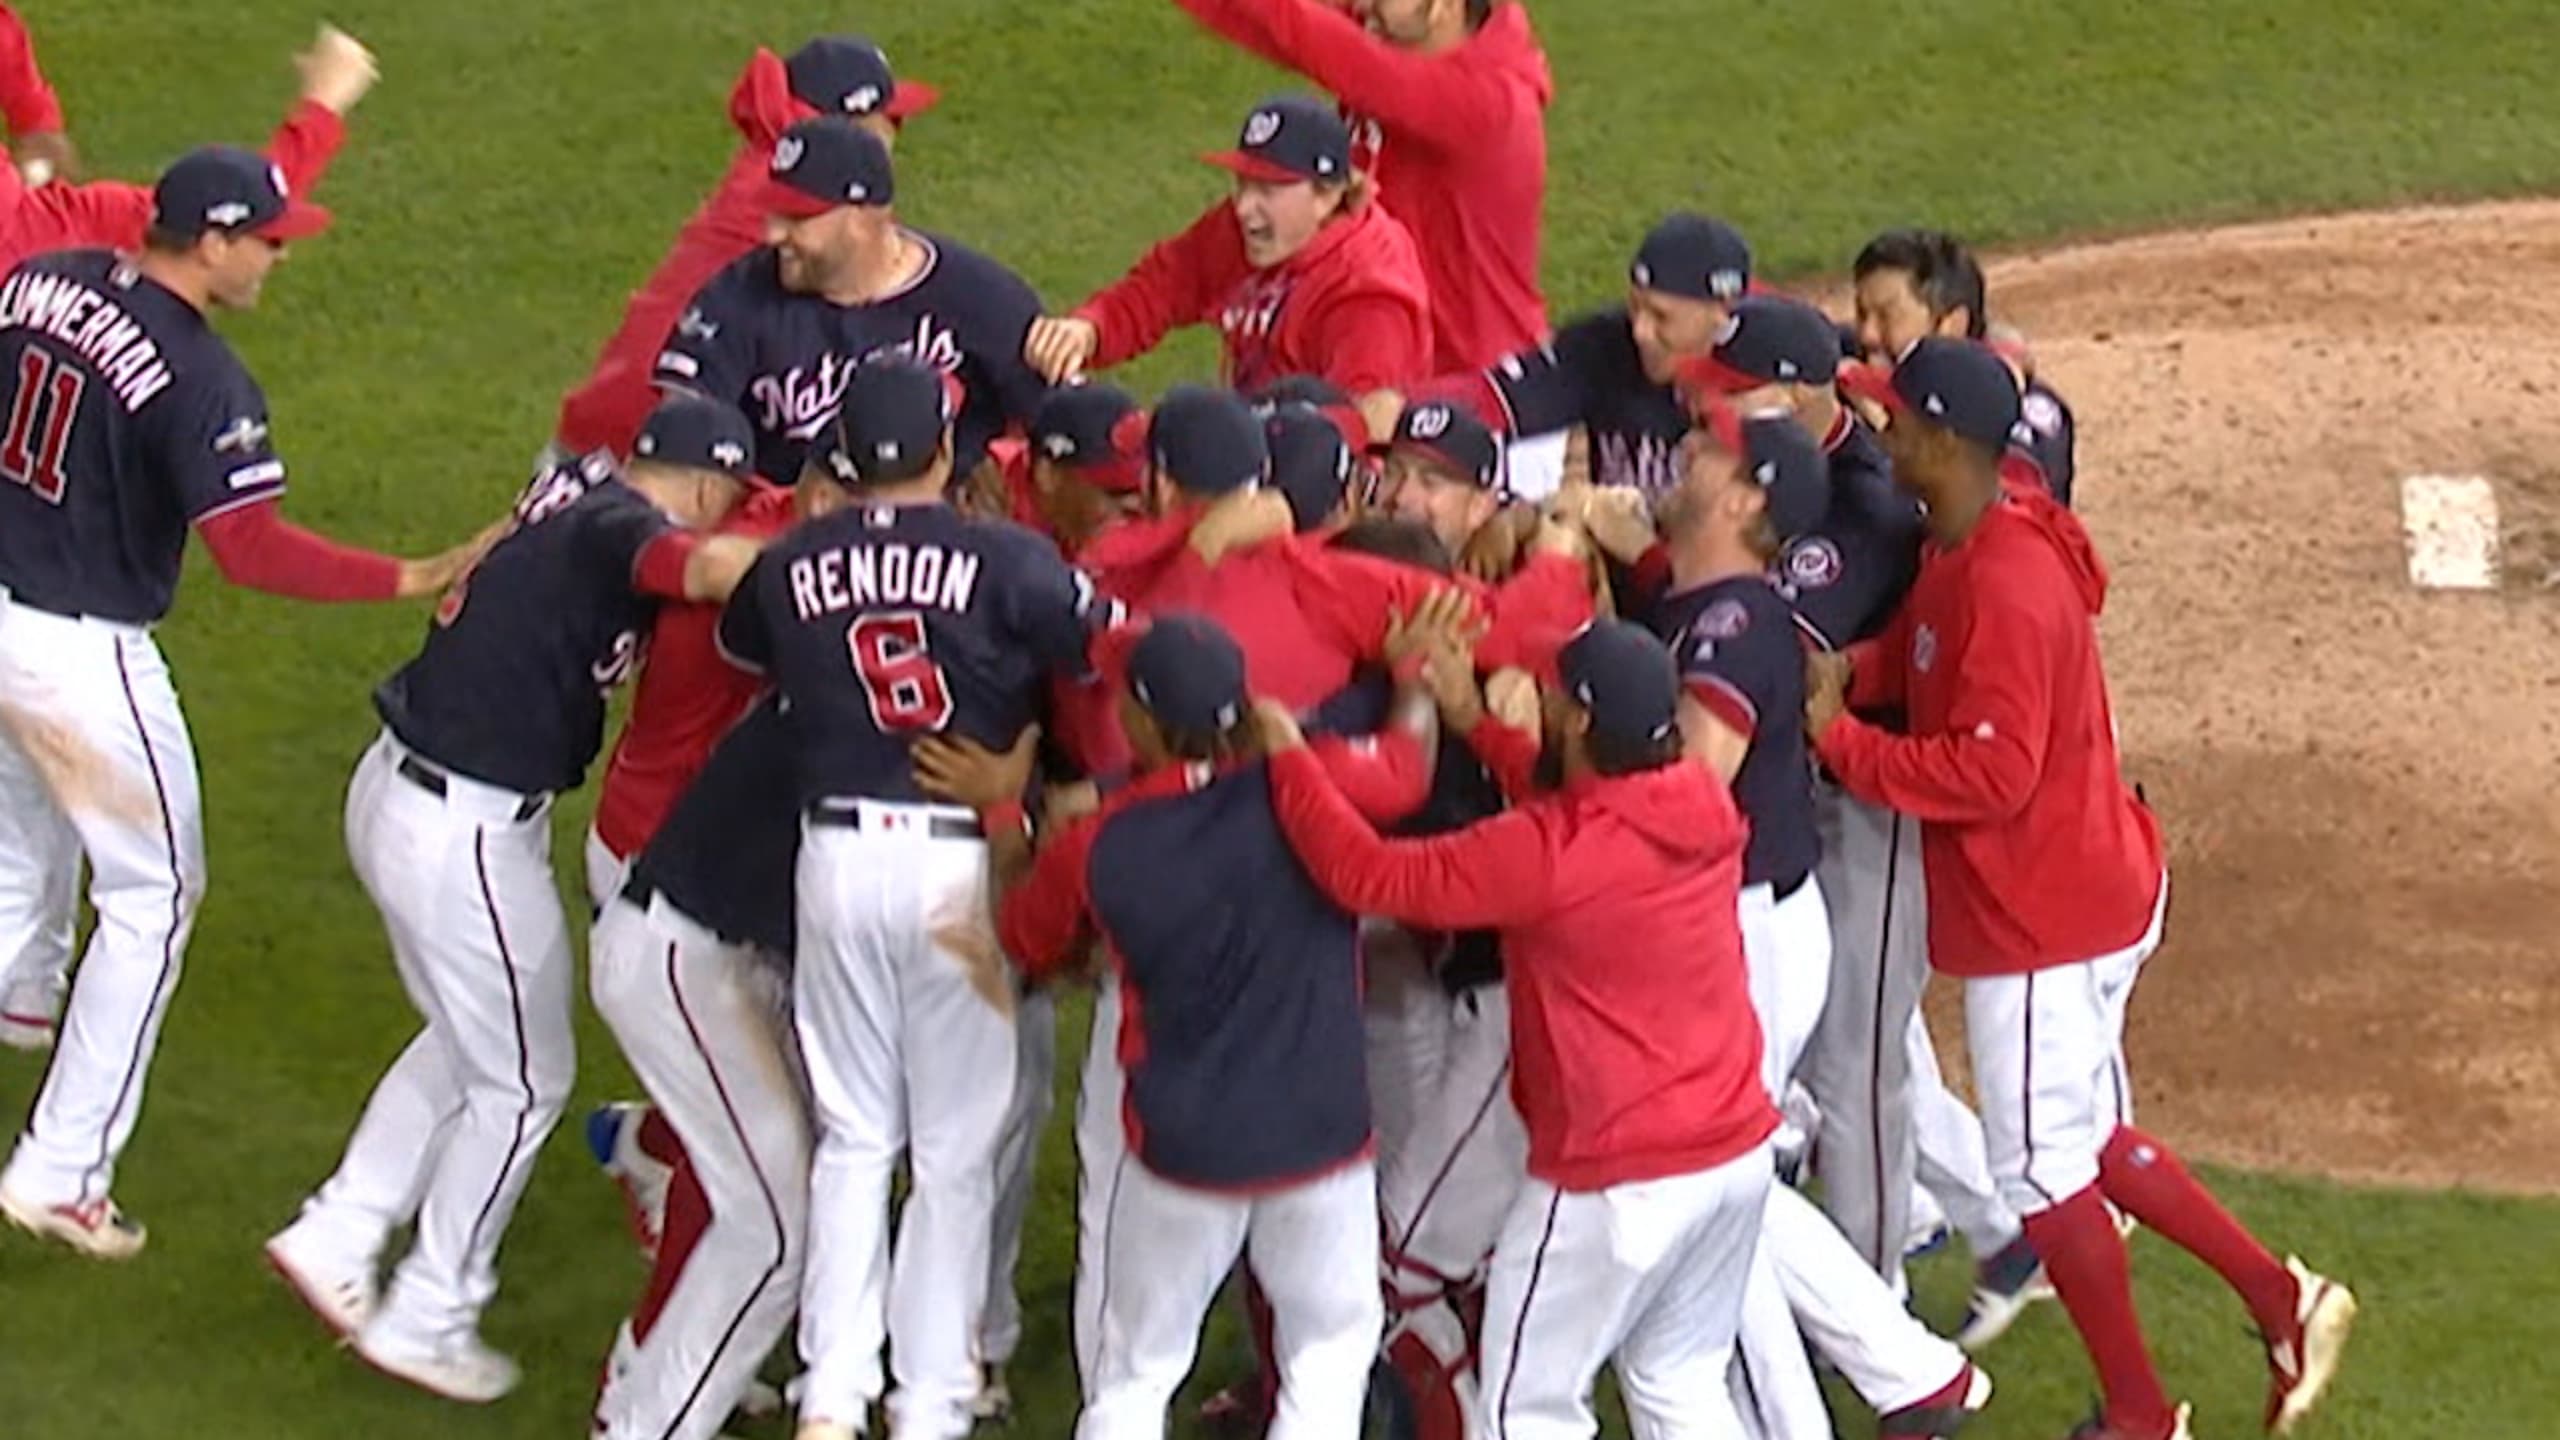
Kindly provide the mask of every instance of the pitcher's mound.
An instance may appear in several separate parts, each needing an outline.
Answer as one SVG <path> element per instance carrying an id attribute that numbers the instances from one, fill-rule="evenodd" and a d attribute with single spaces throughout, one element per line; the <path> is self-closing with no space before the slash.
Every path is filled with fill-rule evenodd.
<path id="1" fill-rule="evenodd" d="M 2021 328 L 2082 421 L 2078 502 L 2116 576 L 2104 632 L 2128 765 L 2166 819 L 2174 844 L 2171 938 L 2149 972 L 2131 1018 L 2139 1103 L 2163 1134 L 2223 1160 L 2347 1176 L 2560 1191 L 2560 549 L 2560 204 L 2538 202 L 2285 222 L 2022 256 L 1991 267 L 1993 313 Z M 2499 589 L 2466 592 L 2416 588 L 2402 531 L 2402 481 L 2411 475 L 2486 476 L 2500 512 Z"/>

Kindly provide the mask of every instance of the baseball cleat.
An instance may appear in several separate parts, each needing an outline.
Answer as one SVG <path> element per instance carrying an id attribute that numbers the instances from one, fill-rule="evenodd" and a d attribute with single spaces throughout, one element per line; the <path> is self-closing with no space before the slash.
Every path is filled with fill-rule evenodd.
<path id="1" fill-rule="evenodd" d="M 1000 1424 L 1007 1422 L 1012 1416 L 1013 1402 L 1003 1366 L 995 1364 L 981 1365 L 981 1386 L 970 1404 L 970 1415 L 977 1421 Z"/>
<path id="2" fill-rule="evenodd" d="M 368 1325 L 352 1342 L 355 1354 L 379 1372 L 446 1399 L 473 1404 L 493 1403 L 513 1390 L 521 1377 L 516 1363 L 467 1332 L 433 1343 L 420 1343 L 386 1333 L 386 1327 L 377 1323 Z"/>
<path id="3" fill-rule="evenodd" d="M 2350 1290 L 2310 1270 L 2297 1259 L 2289 1256 L 2285 1264 L 2298 1289 L 2289 1328 L 2267 1338 L 2271 1385 L 2264 1425 L 2272 1434 L 2285 1435 L 2316 1405 L 2335 1373 L 2357 1313 L 2358 1303 Z"/>
<path id="4" fill-rule="evenodd" d="M 1889 1440 L 1899 1437 L 1928 1437 L 1939 1440 L 1957 1435 L 1973 1417 L 1988 1405 L 1994 1387 L 1989 1375 L 1968 1362 L 1947 1386 L 1920 1401 L 1879 1417 L 1879 1436 Z"/>
<path id="5" fill-rule="evenodd" d="M 598 1164 L 622 1192 L 631 1232 L 644 1253 L 654 1258 L 662 1237 L 673 1167 L 648 1154 L 639 1143 L 641 1125 L 650 1107 L 644 1102 L 618 1102 L 599 1106 L 588 1115 L 585 1131 L 588 1145 Z"/>
<path id="6" fill-rule="evenodd" d="M 2056 1295 L 2030 1242 L 2022 1235 L 1978 1266 L 1977 1280 L 1965 1319 L 1954 1341 L 1967 1352 L 1977 1352 L 2001 1336 L 2031 1304 Z"/>
<path id="7" fill-rule="evenodd" d="M 302 1302 L 332 1333 L 342 1345 L 350 1342 L 371 1320 L 379 1304 L 379 1287 L 371 1266 L 335 1267 L 320 1258 L 315 1247 L 296 1241 L 296 1227 L 290 1227 L 267 1241 L 263 1251 L 270 1266 Z"/>
<path id="8" fill-rule="evenodd" d="M 25 1200 L 0 1185 L 0 1214 L 16 1227 L 42 1239 L 56 1241 L 90 1258 L 114 1261 L 130 1260 L 145 1247 L 147 1229 L 124 1214 L 109 1197 L 82 1204 L 46 1206 Z"/>
<path id="9" fill-rule="evenodd" d="M 1906 1262 L 1919 1260 L 1944 1250 L 1952 1241 L 1953 1233 L 1948 1225 L 1942 1223 L 1923 1231 L 1919 1231 L 1906 1240 L 1903 1257 Z"/>
<path id="10" fill-rule="evenodd" d="M 2065 1440 L 2192 1440 L 2190 1427 L 2191 1405 L 2182 1404 L 2177 1407 L 2168 1430 L 2157 1435 L 2146 1435 L 2110 1426 L 2101 1415 L 2093 1418 L 2073 1430 Z"/>

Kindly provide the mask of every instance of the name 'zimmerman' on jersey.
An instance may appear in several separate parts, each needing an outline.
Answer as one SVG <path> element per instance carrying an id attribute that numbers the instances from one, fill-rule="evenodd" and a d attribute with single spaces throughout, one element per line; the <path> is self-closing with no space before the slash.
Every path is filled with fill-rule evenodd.
<path id="1" fill-rule="evenodd" d="M 23 604 L 58 613 L 147 625 L 165 616 L 173 600 L 189 526 L 225 511 L 272 498 L 283 490 L 286 470 L 270 446 L 264 394 L 200 311 L 106 249 L 40 255 L 19 266 L 0 287 L 0 582 Z"/>
<path id="2" fill-rule="evenodd" d="M 471 779 L 527 794 L 573 791 L 601 748 L 607 694 L 639 667 L 656 602 L 639 590 L 634 571 L 649 543 L 676 528 L 674 520 L 600 461 L 551 468 L 535 478 L 518 497 L 507 531 L 440 603 L 419 653 L 376 689 L 375 707 L 398 740 L 424 757 Z"/>
<path id="3" fill-rule="evenodd" d="M 757 473 L 784 485 L 796 478 L 812 442 L 835 415 L 855 367 L 876 355 L 897 354 L 962 381 L 966 393 L 954 430 L 954 475 L 969 475 L 1009 418 L 1028 425 L 1047 385 L 1021 358 L 1030 325 L 1042 312 L 1037 292 L 1001 263 L 947 238 L 911 230 L 905 233 L 927 253 L 922 271 L 895 292 L 859 305 L 845 305 L 783 287 L 776 253 L 770 246 L 747 253 L 705 285 L 671 331 L 655 366 L 660 386 L 693 390 L 737 405 L 757 431 Z"/>
<path id="4" fill-rule="evenodd" d="M 764 551 L 732 597 L 717 630 L 720 648 L 736 662 L 772 676 L 791 707 L 802 804 L 834 796 L 927 804 L 910 771 L 909 742 L 924 733 L 952 732 L 1001 751 L 1037 716 L 1048 675 L 1084 673 L 1089 637 L 1116 619 L 1119 611 L 1041 537 L 1010 522 L 966 517 L 944 504 L 851 507 L 799 526 Z"/>

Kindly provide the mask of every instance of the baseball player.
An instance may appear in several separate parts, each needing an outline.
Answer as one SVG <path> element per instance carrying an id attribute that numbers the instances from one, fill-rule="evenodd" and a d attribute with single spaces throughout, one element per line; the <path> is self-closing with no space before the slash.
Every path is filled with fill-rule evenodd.
<path id="1" fill-rule="evenodd" d="M 1007 766 L 981 754 L 919 753 L 927 773 L 956 761 L 973 782 L 944 792 L 987 808 L 1004 892 L 999 923 L 1006 949 L 1034 977 L 1079 961 L 1097 935 L 1118 978 L 1127 1124 L 1085 1252 L 1102 1267 L 1102 1298 L 1078 1440 L 1138 1440 L 1165 1435 L 1168 1403 L 1192 1364 L 1203 1319 L 1231 1265 L 1248 1255 L 1272 1306 L 1281 1380 L 1270 1434 L 1277 1440 L 1352 1435 L 1358 1428 L 1382 1316 L 1374 1266 L 1356 1238 L 1378 1223 L 1360 1023 L 1356 924 L 1295 870 L 1273 816 L 1248 709 L 1243 652 L 1212 620 L 1179 614 L 1159 617 L 1129 651 L 1121 713 L 1139 769 L 1100 809 L 1049 836 L 1034 866 L 1021 824 L 998 822 L 1023 782 L 1028 747 Z M 1408 689 L 1380 737 L 1320 749 L 1373 814 L 1392 819 L 1422 800 L 1434 730 L 1429 699 Z"/>
<path id="2" fill-rule="evenodd" d="M 35 68 L 31 43 L 16 15 L 0 5 L 0 109 L 8 118 L 20 165 L 0 168 L 0 272 L 42 251 L 92 246 L 131 250 L 142 249 L 154 210 L 151 189 L 119 182 L 75 184 L 76 155 L 63 135 L 60 104 Z M 37 1050 L 52 1045 L 76 936 L 78 855 L 67 840 L 45 847 L 34 834 L 11 836 L 16 822 L 0 817 L 0 853 L 19 862 L 0 866 L 0 1045 Z M 313 49 L 298 59 L 304 78 L 303 99 L 270 145 L 290 193 L 302 193 L 315 183 L 344 137 L 342 117 L 367 92 L 377 75 L 371 54 L 346 35 L 324 25 Z"/>
<path id="3" fill-rule="evenodd" d="M 1057 387 L 1039 404 L 1024 438 L 992 440 L 988 449 L 1005 482 L 1006 496 L 1001 513 L 1052 538 L 1070 556 L 1080 553 L 1104 527 L 1143 511 L 1145 416 L 1129 393 L 1109 384 L 1094 383 Z"/>
<path id="4" fill-rule="evenodd" d="M 1416 396 L 1450 399 L 1486 418 L 1499 417 L 1504 433 L 1519 439 L 1580 427 L 1588 434 L 1589 478 L 1602 486 L 1632 486 L 1654 497 L 1677 483 L 1676 450 L 1689 429 L 1689 416 L 1675 385 L 1680 360 L 1709 351 L 1736 301 L 1752 287 L 1752 256 L 1742 236 L 1721 221 L 1685 212 L 1667 216 L 1647 234 L 1630 264 L 1628 298 L 1623 308 L 1594 312 L 1573 320 L 1534 349 L 1521 349 L 1479 371 L 1452 373 L 1412 387 Z M 1532 474 L 1515 472 L 1511 489 L 1523 499 L 1544 500 Z"/>
<path id="5" fill-rule="evenodd" d="M 278 503 L 286 482 L 260 389 L 209 322 L 213 310 L 251 308 L 288 244 L 326 228 L 328 212 L 291 197 L 269 160 L 218 146 L 186 155 L 159 179 L 148 241 L 138 255 L 75 249 L 26 260 L 0 283 L 0 811 L 0 875 L 73 876 L 85 855 L 98 922 L 70 995 L 58 1051 L 0 1184 L 0 1215 L 97 1258 L 129 1258 L 146 1236 L 109 1198 L 115 1163 L 138 1119 L 145 1078 L 205 884 L 200 788 L 191 738 L 166 663 L 148 629 L 169 611 L 189 530 L 200 533 L 227 580 L 274 593 L 329 602 L 432 595 L 463 571 L 478 542 L 417 562 L 339 546 L 283 520 Z M 59 923 L 41 880 L 34 895 L 11 893 L 5 934 L 29 936 Z"/>
<path id="6" fill-rule="evenodd" d="M 1494 1253 L 1483 1333 L 1481 1424 L 1493 1435 L 1594 1437 L 1591 1389 L 1599 1368 L 1613 1360 L 1638 1434 L 1734 1435 L 1736 1423 L 1723 1381 L 1773 1171 L 1767 1141 L 1777 1119 L 1760 1081 L 1761 1045 L 1749 1005 L 1738 908 L 1745 830 L 1723 785 L 1682 755 L 1678 680 L 1664 647 L 1637 627 L 1603 619 L 1563 647 L 1544 699 L 1545 727 L 1561 753 L 1565 787 L 1449 835 L 1382 841 L 1301 750 L 1285 747 L 1294 726 L 1279 706 L 1263 708 L 1274 742 L 1272 792 L 1291 847 L 1320 887 L 1348 908 L 1439 928 L 1499 927 L 1513 1004 L 1514 1093 L 1529 1133 L 1529 1181 L 1513 1204 Z"/>
<path id="7" fill-rule="evenodd" d="M 50 250 L 93 246 L 130 250 L 141 249 L 154 216 L 153 192 L 146 187 L 117 181 L 74 182 L 55 168 L 50 184 L 41 180 L 56 148 L 38 135 L 35 148 L 16 165 L 0 166 L 0 267 L 13 266 L 30 256 Z M 302 80 L 301 98 L 272 138 L 267 155 L 282 169 L 287 193 L 305 196 L 317 184 L 346 137 L 343 118 L 368 92 L 379 75 L 372 53 L 337 28 L 323 25 L 312 48 L 295 58 Z M 51 118 L 58 140 L 60 111 L 48 88 L 13 88 L 0 79 L 0 94 L 16 94 L 30 125 Z M 0 73 L 5 73 L 11 37 L 17 39 L 26 67 L 21 83 L 33 74 L 31 49 L 24 48 L 25 33 L 12 14 L 0 22 Z M 13 134 L 17 131 L 17 111 L 11 111 Z"/>
<path id="8" fill-rule="evenodd" d="M 1381 477 L 1379 504 L 1388 513 L 1427 524 L 1453 555 L 1463 551 L 1472 537 L 1497 514 L 1507 490 L 1504 446 L 1500 437 L 1468 408 L 1442 400 L 1407 404 L 1397 420 Z"/>
<path id="9" fill-rule="evenodd" d="M 588 378 L 562 400 L 555 442 L 560 459 L 603 448 L 622 455 L 659 396 L 653 374 L 672 327 L 699 291 L 729 264 L 767 242 L 764 191 L 772 154 L 788 126 L 821 114 L 846 117 L 893 149 L 906 121 L 931 109 L 940 97 L 934 86 L 897 77 L 884 51 L 864 35 L 815 37 L 785 59 L 759 47 L 732 87 L 728 115 L 741 140 L 716 187 L 679 230 L 667 255 L 628 300 L 620 325 L 604 344 Z M 787 481 L 796 471 L 765 471 Z"/>
<path id="10" fill-rule="evenodd" d="M 794 1013 L 813 1087 L 817 1140 L 800 1348 L 809 1368 L 801 1409 L 803 1440 L 853 1435 L 879 1392 L 884 1338 L 897 1383 L 888 1403 L 899 1435 L 935 1437 L 965 1434 L 980 1381 L 973 1355 L 990 1269 L 995 1155 L 1016 1086 L 1015 994 L 986 917 L 985 835 L 973 813 L 929 802 L 908 769 L 910 745 L 925 734 L 956 733 L 1004 749 L 1031 723 L 1050 673 L 1082 671 L 1089 633 L 1114 611 L 1042 539 L 1014 525 L 963 517 L 943 501 L 956 443 L 943 377 L 916 360 L 886 355 L 858 366 L 849 379 L 826 475 L 857 502 L 794 530 L 764 554 L 723 615 L 717 637 L 732 659 L 772 677 L 790 707 L 803 830 L 797 878 Z M 903 1150 L 913 1175 L 894 1254 L 886 1232 L 890 1175 Z"/>
<path id="11" fill-rule="evenodd" d="M 1367 396 L 1429 371 L 1431 296 L 1411 234 L 1371 198 L 1367 179 L 1352 168 L 1350 133 L 1336 113 L 1313 99 L 1284 95 L 1256 106 L 1245 119 L 1236 148 L 1204 157 L 1236 176 L 1232 196 L 1213 205 L 1184 232 L 1155 246 L 1125 275 L 1064 317 L 1043 318 L 1030 329 L 1028 362 L 1053 381 L 1149 353 L 1173 328 L 1213 323 L 1221 333 L 1224 382 L 1247 391 L 1295 374 L 1320 375 L 1354 396 Z"/>
<path id="12" fill-rule="evenodd" d="M 2159 944 L 2169 896 L 2159 824 L 2123 780 L 2095 630 L 2106 574 L 2078 521 L 2046 495 L 2002 483 L 2000 464 L 2022 410 L 2014 376 L 1991 349 L 1966 340 L 1930 336 L 1906 352 L 1890 373 L 1856 366 L 1842 384 L 1891 412 L 1884 438 L 1897 478 L 1926 504 L 1931 543 L 1906 606 L 1878 639 L 1811 662 L 1807 718 L 1823 760 L 1854 794 L 1922 819 L 1932 964 L 1963 979 L 1968 1040 L 1993 1175 L 2023 1222 L 2094 1362 L 2106 1397 L 2103 1414 L 2076 1433 L 2099 1440 L 2157 1440 L 2188 1435 L 2188 1408 L 2168 1400 L 2143 1341 L 2110 1203 L 2208 1264 L 2242 1297 L 2266 1342 L 2271 1374 L 2266 1426 L 2284 1434 L 2314 1405 L 2334 1374 L 2356 1309 L 2353 1295 L 2298 1262 L 2278 1260 L 2211 1196 L 2164 1143 L 2131 1125 L 2123 1016 L 2142 964 Z M 1844 713 L 1848 702 L 1902 702 L 1908 734 L 1894 735 Z"/>
<path id="13" fill-rule="evenodd" d="M 514 1388 L 518 1367 L 479 1339 L 476 1322 L 497 1289 L 496 1260 L 503 1233 L 573 1080 L 572 955 L 551 863 L 551 801 L 578 786 L 600 748 L 607 695 L 636 668 L 657 600 L 714 600 L 735 585 L 755 552 L 749 540 L 698 535 L 734 505 L 748 479 L 744 417 L 719 403 L 683 396 L 651 416 L 648 457 L 619 475 L 600 459 L 538 477 L 518 497 L 506 532 L 442 600 L 418 653 L 374 692 L 385 729 L 359 762 L 347 796 L 347 842 L 355 870 L 383 916 L 400 978 L 425 1023 L 373 1090 L 337 1169 L 266 1248 L 268 1260 L 307 1306 L 373 1367 L 447 1399 L 485 1404 Z M 381 1292 L 376 1271 L 392 1230 L 414 1220 L 416 1241 Z"/>
<path id="14" fill-rule="evenodd" d="M 1029 286 L 999 263 L 946 237 L 900 225 L 891 206 L 896 184 L 889 149 L 874 133 L 840 114 L 796 122 L 777 140 L 761 198 L 767 244 L 733 261 L 702 288 L 675 324 L 655 362 L 661 387 L 698 392 L 735 403 L 756 426 L 756 472 L 777 477 L 800 475 L 805 454 L 835 412 L 854 366 L 873 355 L 902 354 L 960 381 L 965 389 L 956 432 L 958 475 L 974 473 L 990 440 L 1009 423 L 1029 421 L 1047 387 L 1021 360 L 1026 334 L 1041 305 Z"/>
<path id="15" fill-rule="evenodd" d="M 1360 465 L 1355 443 L 1365 445 L 1365 428 L 1354 413 L 1347 429 L 1341 416 L 1302 402 L 1288 401 L 1275 404 L 1256 403 L 1255 410 L 1262 416 L 1272 460 L 1272 486 L 1288 502 L 1294 532 L 1322 538 L 1338 534 L 1354 517 L 1353 479 Z"/>
<path id="16" fill-rule="evenodd" d="M 1731 406 L 1712 402 L 1686 448 L 1687 475 L 1660 507 L 1672 587 L 1653 607 L 1649 625 L 1669 644 L 1682 669 L 1681 724 L 1688 752 L 1729 784 L 1751 834 L 1744 859 L 1741 913 L 1746 958 L 1764 1042 L 1763 1079 L 1773 1100 L 1783 1095 L 1825 1005 L 1832 935 L 1816 870 L 1818 842 L 1811 774 L 1803 733 L 1804 654 L 1796 611 L 1771 578 L 1783 547 L 1815 531 L 1832 508 L 1827 462 L 1813 437 L 1783 411 L 1744 420 Z M 1784 1185 L 1773 1188 L 1760 1250 L 1745 1296 L 1734 1399 L 1752 1433 L 1778 1437 L 1827 1433 L 1830 1423 L 1798 1327 L 1880 1415 L 1883 1435 L 1951 1435 L 1988 1402 L 1992 1385 L 1957 1348 L 1929 1333 L 1808 1199 Z"/>

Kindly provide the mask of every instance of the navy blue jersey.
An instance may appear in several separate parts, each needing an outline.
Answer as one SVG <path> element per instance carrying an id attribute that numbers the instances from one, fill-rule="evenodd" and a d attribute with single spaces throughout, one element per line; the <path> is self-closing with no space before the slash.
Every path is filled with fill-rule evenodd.
<path id="1" fill-rule="evenodd" d="M 657 603 L 636 589 L 635 568 L 643 550 L 675 524 L 663 511 L 604 467 L 560 466 L 535 477 L 516 502 L 509 530 L 439 604 L 418 655 L 376 688 L 375 708 L 401 742 L 438 765 L 471 779 L 526 793 L 573 791 L 600 749 L 607 696 L 640 664 Z"/>
<path id="2" fill-rule="evenodd" d="M 1505 425 L 1514 435 L 1533 436 L 1580 425 L 1587 430 L 1592 477 L 1596 484 L 1633 486 L 1656 497 L 1678 484 L 1677 447 L 1692 426 L 1674 387 L 1656 384 L 1646 376 L 1629 317 L 1622 309 L 1585 315 L 1555 333 L 1544 346 L 1508 357 L 1486 373 L 1505 410 Z"/>
<path id="3" fill-rule="evenodd" d="M 1813 808 L 1813 771 L 1804 730 L 1805 654 L 1790 607 L 1766 578 L 1753 575 L 1715 581 L 1664 596 L 1650 618 L 1650 628 L 1672 650 L 1687 688 L 1714 713 L 1746 734 L 1750 745 L 1730 787 L 1750 830 L 1744 865 L 1744 884 L 1770 883 L 1788 891 L 1813 869 L 1820 853 Z"/>
<path id="4" fill-rule="evenodd" d="M 719 622 L 718 643 L 734 661 L 771 676 L 790 703 L 803 802 L 845 796 L 920 804 L 925 798 L 910 774 L 909 744 L 922 735 L 953 732 L 1002 751 L 1040 712 L 1049 675 L 1084 671 L 1087 641 L 1113 609 L 1045 538 L 1009 522 L 966 517 L 945 504 L 850 508 L 799 526 L 764 551 L 732 597 Z"/>
<path id="5" fill-rule="evenodd" d="M 659 894 L 678 910 L 728 942 L 758 946 L 786 958 L 793 952 L 800 817 L 788 723 L 778 698 L 769 696 L 725 735 L 632 864 L 625 894 L 640 904 Z"/>
<path id="6" fill-rule="evenodd" d="M 2055 501 L 2069 507 L 2076 471 L 2076 420 L 2068 405 L 2057 392 L 2040 380 L 2028 381 L 2022 399 L 2022 419 L 2014 447 L 2037 464 Z"/>
<path id="7" fill-rule="evenodd" d="M 784 485 L 796 480 L 810 445 L 837 411 L 854 365 L 877 354 L 898 354 L 959 378 L 967 392 L 954 428 L 954 475 L 969 475 L 1008 420 L 1027 425 L 1048 387 L 1022 358 L 1029 327 L 1042 312 L 1041 299 L 1024 280 L 987 256 L 943 237 L 908 231 L 927 253 L 922 271 L 894 295 L 851 307 L 783 288 L 774 250 L 760 247 L 728 265 L 701 290 L 670 333 L 655 366 L 658 383 L 697 391 L 738 405 L 756 429 L 758 473 Z"/>
<path id="8" fill-rule="evenodd" d="M 1093 915 L 1115 954 L 1141 1042 L 1126 1071 L 1134 1145 L 1147 1168 L 1174 1182 L 1211 1188 L 1248 1189 L 1302 1180 L 1356 1157 L 1371 1138 L 1355 920 L 1319 891 L 1296 858 L 1273 812 L 1267 766 L 1256 764 L 1169 796 L 1140 799 L 1104 816 L 1087 857 L 1085 877 Z"/>
<path id="9" fill-rule="evenodd" d="M 1919 502 L 1894 484 L 1887 458 L 1871 430 L 1845 412 L 1830 451 L 1831 504 L 1817 528 L 1789 543 L 1775 566 L 1780 595 L 1794 605 L 1798 622 L 1809 640 L 1824 650 L 1838 649 L 1880 632 L 1895 612 L 1916 575 L 1925 526 Z"/>
<path id="10" fill-rule="evenodd" d="M 267 404 L 261 390 L 200 311 L 108 250 L 75 250 L 36 256 L 17 267 L 0 286 L 0 585 L 35 608 L 136 624 L 156 622 L 170 610 L 190 525 L 236 507 L 272 500 L 284 488 L 285 469 L 270 445 Z"/>

